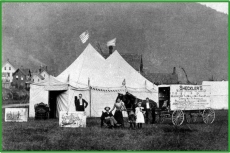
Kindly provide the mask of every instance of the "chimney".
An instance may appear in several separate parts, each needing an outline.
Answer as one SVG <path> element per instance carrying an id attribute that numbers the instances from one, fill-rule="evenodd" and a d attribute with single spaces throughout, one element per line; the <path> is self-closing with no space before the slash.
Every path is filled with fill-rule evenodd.
<path id="1" fill-rule="evenodd" d="M 31 78 L 32 74 L 30 70 L 29 68 L 29 75 Z"/>
<path id="2" fill-rule="evenodd" d="M 140 73 L 143 73 L 143 63 L 142 56 L 141 54 L 141 58 L 140 69 Z"/>
<path id="3" fill-rule="evenodd" d="M 111 55 L 113 52 L 113 46 L 109 46 L 109 54 Z"/>
<path id="4" fill-rule="evenodd" d="M 176 67 L 173 68 L 173 74 L 172 72 L 173 75 L 176 74 Z"/>
<path id="5" fill-rule="evenodd" d="M 40 65 L 39 72 L 40 73 L 41 73 L 41 69 L 42 70 Z"/>

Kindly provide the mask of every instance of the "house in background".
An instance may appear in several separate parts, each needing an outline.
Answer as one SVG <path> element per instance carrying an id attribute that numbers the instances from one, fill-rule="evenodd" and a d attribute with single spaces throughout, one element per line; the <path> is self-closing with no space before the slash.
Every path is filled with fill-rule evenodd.
<path id="1" fill-rule="evenodd" d="M 31 80 L 31 73 L 30 69 L 27 69 L 19 68 L 13 73 L 13 77 L 12 86 L 15 86 L 16 88 L 27 89 L 29 88 L 29 83 Z"/>
<path id="2" fill-rule="evenodd" d="M 44 78 L 41 74 L 37 73 L 33 73 L 32 75 L 32 79 L 30 80 L 34 83 L 37 83 L 42 81 L 43 79 L 44 81 Z"/>
<path id="3" fill-rule="evenodd" d="M 13 80 L 13 74 L 16 70 L 16 69 L 13 65 L 9 60 L 9 58 L 5 64 L 3 64 L 2 69 L 2 87 L 5 88 L 10 88 L 11 83 Z"/>
<path id="4" fill-rule="evenodd" d="M 47 80 L 49 78 L 50 74 L 49 74 L 47 66 L 43 67 L 42 67 L 38 70 L 40 71 L 40 75 L 45 79 L 42 80 Z"/>
<path id="5" fill-rule="evenodd" d="M 32 73 L 32 77 L 31 82 L 33 83 L 37 83 L 43 80 L 47 80 L 49 78 L 50 74 L 48 72 L 47 66 L 44 67 L 40 66 L 40 67 L 36 72 Z"/>
<path id="6" fill-rule="evenodd" d="M 16 70 L 16 68 L 10 63 L 9 58 L 6 63 L 2 66 L 2 82 L 12 82 L 13 80 L 13 74 Z"/>
<path id="7" fill-rule="evenodd" d="M 172 73 L 155 73 L 143 72 L 142 75 L 147 79 L 153 83 L 157 85 L 164 84 L 176 84 L 180 83 L 178 81 L 178 74 L 176 73 L 176 69 L 174 66 L 173 71 Z"/>

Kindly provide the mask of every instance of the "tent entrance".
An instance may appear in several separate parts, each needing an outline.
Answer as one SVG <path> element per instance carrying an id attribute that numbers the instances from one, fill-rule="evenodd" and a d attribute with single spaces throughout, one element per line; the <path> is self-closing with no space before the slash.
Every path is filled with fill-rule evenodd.
<path id="1" fill-rule="evenodd" d="M 49 91 L 49 101 L 50 115 L 49 113 L 50 116 L 48 117 L 53 118 L 57 118 L 57 97 L 64 91 Z"/>

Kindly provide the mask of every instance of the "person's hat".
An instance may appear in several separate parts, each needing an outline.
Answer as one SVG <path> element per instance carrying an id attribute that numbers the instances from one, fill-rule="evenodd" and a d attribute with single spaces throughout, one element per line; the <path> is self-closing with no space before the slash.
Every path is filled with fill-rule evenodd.
<path id="1" fill-rule="evenodd" d="M 106 107 L 104 108 L 105 110 L 109 109 L 110 111 L 110 107 Z"/>

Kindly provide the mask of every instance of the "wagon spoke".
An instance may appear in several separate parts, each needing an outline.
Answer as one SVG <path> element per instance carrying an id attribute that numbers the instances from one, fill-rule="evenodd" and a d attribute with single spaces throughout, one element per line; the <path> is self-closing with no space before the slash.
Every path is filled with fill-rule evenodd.
<path id="1" fill-rule="evenodd" d="M 177 110 L 173 112 L 172 117 L 172 121 L 174 125 L 179 126 L 183 123 L 184 119 L 184 115 L 182 111 L 181 110 Z"/>
<path id="2" fill-rule="evenodd" d="M 209 108 L 203 111 L 203 116 L 202 114 L 204 123 L 208 124 L 212 124 L 215 119 L 215 114 L 214 110 L 213 110 Z"/>

